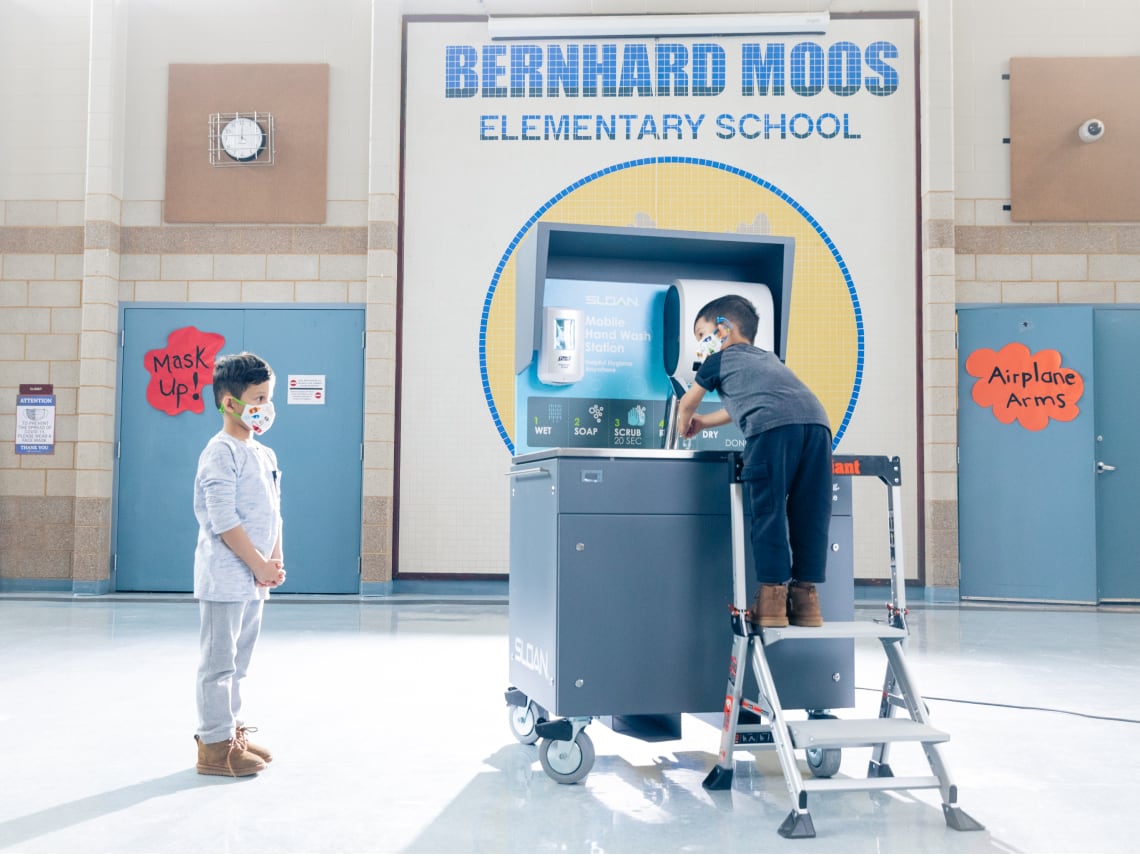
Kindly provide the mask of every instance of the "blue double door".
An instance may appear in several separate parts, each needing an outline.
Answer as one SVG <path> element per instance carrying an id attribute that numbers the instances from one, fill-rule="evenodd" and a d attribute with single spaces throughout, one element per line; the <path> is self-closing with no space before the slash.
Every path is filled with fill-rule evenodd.
<path id="1" fill-rule="evenodd" d="M 157 408 L 147 395 L 152 373 L 147 354 L 166 347 L 170 333 L 189 327 L 224 338 L 218 355 L 250 350 L 267 360 L 274 370 L 276 420 L 262 441 L 276 452 L 282 476 L 282 505 L 287 581 L 282 592 L 331 594 L 359 592 L 362 484 L 364 316 L 363 308 L 244 308 L 128 307 L 123 309 L 115 505 L 113 585 L 117 591 L 190 592 L 193 585 L 193 556 L 198 532 L 193 510 L 193 483 L 200 451 L 221 426 L 208 376 L 201 372 L 187 384 L 183 397 L 200 396 L 203 406 L 199 414 L 180 407 L 175 416 Z M 290 376 L 310 379 L 302 383 L 323 388 L 289 393 Z M 166 379 L 165 393 L 174 380 Z"/>
<path id="2" fill-rule="evenodd" d="M 1135 368 L 1140 357 L 1140 308 L 1040 307 L 965 308 L 959 311 L 959 515 L 960 595 L 965 598 L 1081 603 L 1140 602 L 1140 375 Z M 971 397 L 975 384 L 984 382 L 965 368 L 971 355 L 981 350 L 999 351 L 1010 343 L 1022 343 L 1034 357 L 1044 350 L 1058 350 L 1063 367 L 1080 375 L 1084 391 L 1076 402 L 1070 394 L 1065 404 L 1080 411 L 1069 421 L 1050 418 L 1044 426 L 1030 431 L 1017 421 L 1002 424 L 991 407 L 979 404 Z M 1006 404 L 1011 394 L 1026 398 L 1014 377 L 1008 385 L 995 378 L 991 385 Z"/>

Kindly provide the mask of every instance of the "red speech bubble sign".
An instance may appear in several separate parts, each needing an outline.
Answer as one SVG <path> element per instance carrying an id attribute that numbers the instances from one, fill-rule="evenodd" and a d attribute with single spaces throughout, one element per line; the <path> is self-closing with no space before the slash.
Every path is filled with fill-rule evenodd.
<path id="1" fill-rule="evenodd" d="M 992 407 L 994 415 L 1001 423 L 1008 424 L 1016 420 L 1027 430 L 1036 431 L 1044 429 L 1051 419 L 1066 422 L 1074 420 L 1080 413 L 1077 403 L 1083 394 L 1084 382 L 1080 374 L 1072 369 L 1063 367 L 1060 352 L 1050 349 L 1042 350 L 1033 355 L 1022 343 L 1009 343 L 997 352 L 990 349 L 977 349 L 966 359 L 966 372 L 979 379 L 973 384 L 972 399 L 981 407 Z"/>
<path id="2" fill-rule="evenodd" d="M 166 347 L 147 352 L 143 361 L 151 376 L 146 393 L 148 404 L 172 416 L 184 411 L 199 413 L 204 412 L 203 387 L 211 383 L 215 359 L 226 340 L 220 334 L 204 332 L 190 325 L 169 333 Z"/>

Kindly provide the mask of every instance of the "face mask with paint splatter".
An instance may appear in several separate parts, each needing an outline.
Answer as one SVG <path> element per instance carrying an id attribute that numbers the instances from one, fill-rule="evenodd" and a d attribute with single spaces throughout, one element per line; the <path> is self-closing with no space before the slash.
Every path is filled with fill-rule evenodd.
<path id="1" fill-rule="evenodd" d="M 239 420 L 255 435 L 259 436 L 268 431 L 274 421 L 275 411 L 273 403 L 269 402 L 262 404 L 249 405 L 234 396 L 234 401 L 244 407 Z"/>
<path id="2" fill-rule="evenodd" d="M 723 346 L 723 342 L 717 335 L 713 334 L 702 339 L 698 344 L 696 354 L 698 361 L 702 362 L 710 356 L 722 350 Z"/>
<path id="3" fill-rule="evenodd" d="M 696 353 L 698 362 L 702 362 L 708 357 L 722 350 L 725 342 L 718 334 L 718 328 L 722 326 L 731 331 L 731 324 L 723 317 L 718 316 L 716 319 L 716 326 L 711 334 L 707 335 L 699 341 Z"/>

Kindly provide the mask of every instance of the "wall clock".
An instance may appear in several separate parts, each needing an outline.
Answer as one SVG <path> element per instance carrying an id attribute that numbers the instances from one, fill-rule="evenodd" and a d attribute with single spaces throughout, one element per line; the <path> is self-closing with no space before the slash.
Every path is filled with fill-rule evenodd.
<path id="1" fill-rule="evenodd" d="M 240 116 L 229 121 L 222 129 L 220 135 L 220 143 L 225 153 L 235 161 L 246 162 L 254 160 L 264 151 L 266 144 L 266 134 L 258 123 L 249 117 Z"/>
<path id="2" fill-rule="evenodd" d="M 168 66 L 165 189 L 162 211 L 164 223 L 325 224 L 328 213 L 328 177 L 330 68 L 328 64 L 240 63 L 208 64 L 172 64 Z M 367 128 L 357 128 L 367 143 Z"/>
<path id="3" fill-rule="evenodd" d="M 274 116 L 267 112 L 249 112 L 245 113 L 214 113 L 209 115 L 209 161 L 212 166 L 271 165 L 275 157 Z"/>

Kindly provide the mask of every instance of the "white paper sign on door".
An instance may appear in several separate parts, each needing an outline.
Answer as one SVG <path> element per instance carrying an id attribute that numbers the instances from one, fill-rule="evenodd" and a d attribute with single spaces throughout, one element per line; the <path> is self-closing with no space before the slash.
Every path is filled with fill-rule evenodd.
<path id="1" fill-rule="evenodd" d="M 326 375 L 288 375 L 288 385 L 287 404 L 310 405 L 324 405 L 326 400 Z"/>

